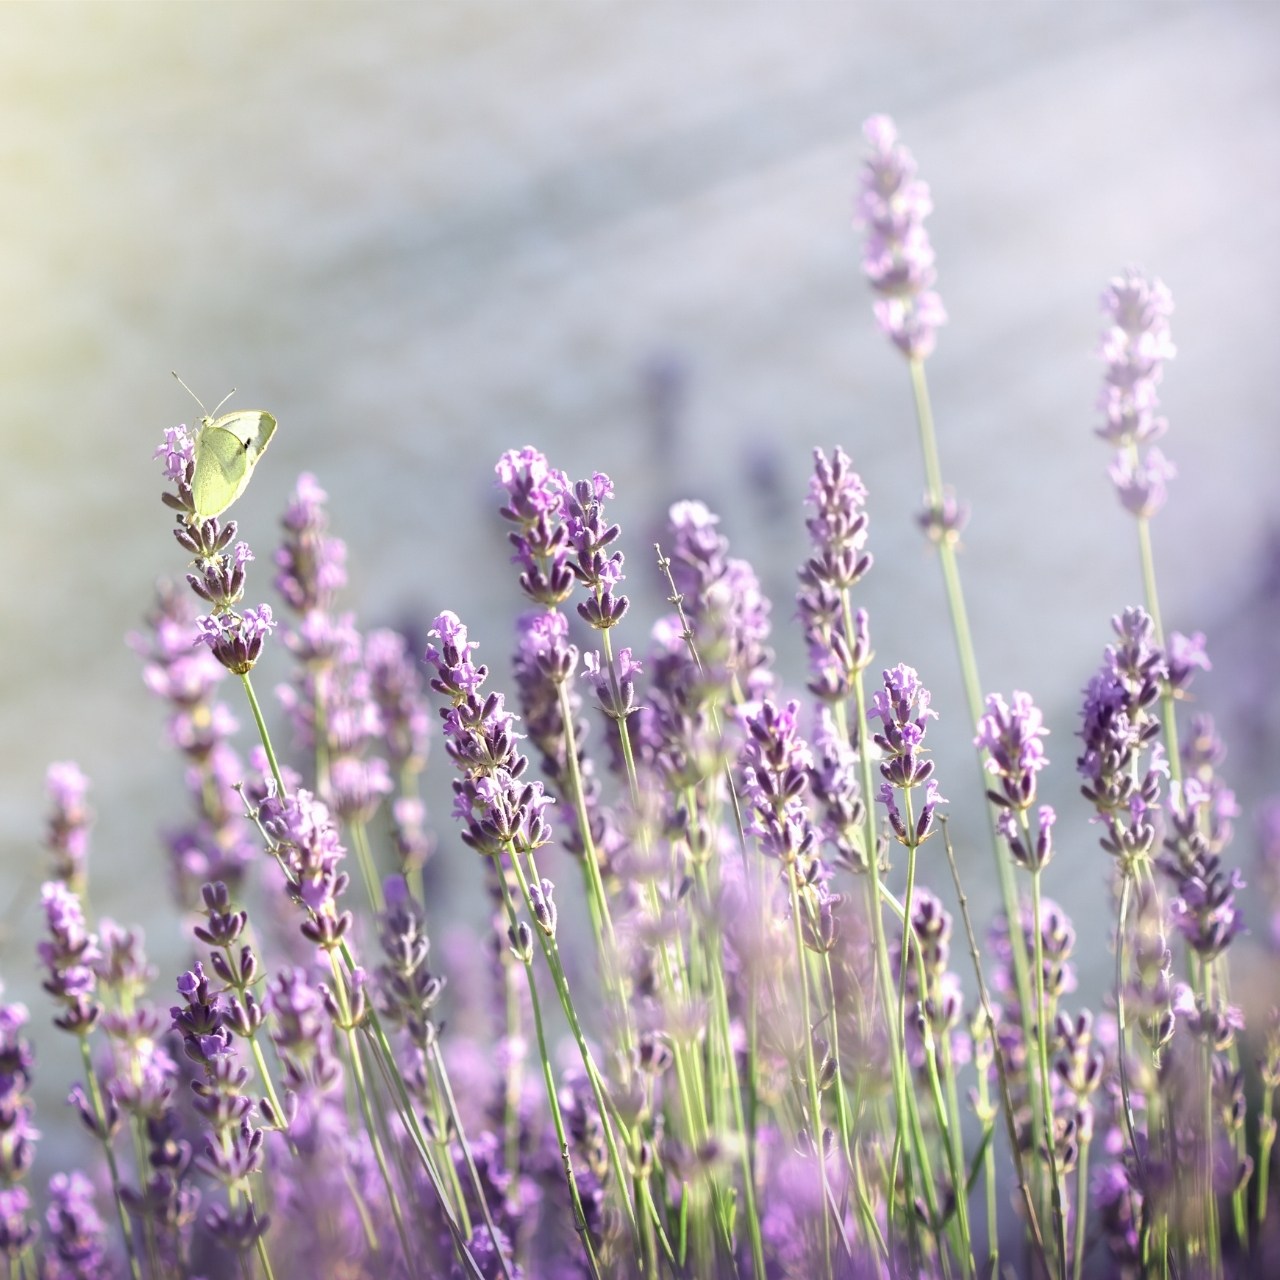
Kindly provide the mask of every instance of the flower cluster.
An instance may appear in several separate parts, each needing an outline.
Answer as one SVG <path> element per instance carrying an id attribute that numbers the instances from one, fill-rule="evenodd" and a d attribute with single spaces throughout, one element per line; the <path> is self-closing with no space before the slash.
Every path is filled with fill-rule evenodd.
<path id="1" fill-rule="evenodd" d="M 975 927 L 961 877 L 975 838 L 950 839 L 926 738 L 933 699 L 912 667 L 890 664 L 869 690 L 870 620 L 852 596 L 870 569 L 870 495 L 844 449 L 814 450 L 796 605 L 808 666 L 799 676 L 774 664 L 770 602 L 704 502 L 674 503 L 658 552 L 671 607 L 628 647 L 638 608 L 624 593 L 624 531 L 606 515 L 615 486 L 599 471 L 574 482 L 532 446 L 502 454 L 496 469 L 521 602 L 508 704 L 457 613 L 439 611 L 422 646 L 388 627 L 365 631 L 341 604 L 348 564 L 316 477 L 298 477 L 272 558 L 287 679 L 265 710 L 250 679 L 276 627 L 271 605 L 243 606 L 255 558 L 231 521 L 197 514 L 246 481 L 254 458 L 231 458 L 230 436 L 169 431 L 159 452 L 187 572 L 183 592 L 164 585 L 135 645 L 180 757 L 189 816 L 166 838 L 186 951 L 176 978 L 148 960 L 142 933 L 89 910 L 89 781 L 73 762 L 50 766 L 39 965 L 53 1022 L 80 1057 L 69 1110 L 92 1139 L 95 1164 L 36 1181 L 35 1059 L 24 1006 L 0 1002 L 0 1253 L 12 1277 L 154 1280 L 218 1276 L 502 1280 L 755 1276 L 1198 1275 L 1233 1280 L 1272 1271 L 1280 1240 L 1273 1185 L 1280 1016 L 1234 972 L 1246 910 L 1230 847 L 1239 812 L 1214 720 L 1187 707 L 1192 679 L 1209 665 L 1203 636 L 1163 630 L 1146 523 L 1138 525 L 1146 606 L 1125 608 L 1082 699 L 1077 766 L 1100 850 L 1072 855 L 1109 899 L 1113 974 L 1093 1007 L 1075 1007 L 1077 929 L 1051 896 L 1055 845 L 1087 828 L 1047 807 L 1046 719 L 1026 692 L 982 695 L 955 554 L 962 513 L 943 483 L 923 367 L 941 323 L 925 185 L 887 117 L 871 118 L 859 206 L 878 325 L 909 358 L 930 496 L 924 523 L 942 563 L 982 775 L 963 813 L 987 813 L 1002 903 Z M 1103 418 L 1122 501 L 1145 522 L 1166 498 L 1156 391 L 1169 343 L 1167 290 L 1129 271 L 1107 289 Z M 453 788 L 452 835 L 432 829 L 422 796 L 433 698 Z M 459 846 L 473 850 L 490 905 L 478 940 L 452 899 Z M 1280 901 L 1280 815 L 1263 814 L 1260 881 L 1271 909 Z M 917 851 L 937 833 L 957 891 L 945 902 Z M 962 923 L 974 972 L 959 973 L 952 938 Z M 243 754 L 232 743 L 251 716 L 260 746 Z M 580 885 L 553 881 L 562 853 Z M 250 716 L 234 716 L 222 696 L 243 696 Z M 278 755 L 272 720 L 292 729 Z"/>

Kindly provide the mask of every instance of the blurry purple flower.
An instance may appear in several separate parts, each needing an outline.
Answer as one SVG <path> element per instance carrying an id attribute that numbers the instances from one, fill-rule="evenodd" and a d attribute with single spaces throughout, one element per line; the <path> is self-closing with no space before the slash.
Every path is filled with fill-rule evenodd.
<path id="1" fill-rule="evenodd" d="M 1167 430 L 1167 422 L 1157 415 L 1158 399 L 1157 390 L 1164 362 L 1175 355 L 1167 319 L 1173 307 L 1170 292 L 1159 280 L 1149 281 L 1133 268 L 1112 280 L 1100 300 L 1106 323 L 1099 350 L 1106 365 L 1105 384 L 1098 405 L 1105 418 L 1097 433 L 1117 449 L 1109 472 L 1126 509 L 1143 519 L 1155 514 L 1165 502 L 1167 481 L 1176 473 L 1172 465 L 1153 444 Z"/>
<path id="2" fill-rule="evenodd" d="M 1260 880 L 1267 897 L 1267 905 L 1270 911 L 1270 925 L 1269 936 L 1273 950 L 1280 950 L 1280 799 L 1273 798 L 1263 805 L 1258 815 L 1258 856 L 1260 864 Z"/>
<path id="3" fill-rule="evenodd" d="M 865 848 L 865 804 L 859 779 L 857 754 L 838 729 L 830 707 L 820 706 L 818 726 L 813 736 L 814 760 L 810 775 L 812 791 L 821 811 L 819 822 L 825 841 L 834 851 L 833 860 L 853 870 L 865 871 L 871 852 Z"/>
<path id="4" fill-rule="evenodd" d="M 52 857 L 54 875 L 76 892 L 82 892 L 85 886 L 90 827 L 93 815 L 85 800 L 91 782 L 74 762 L 57 762 L 49 765 L 46 771 L 46 789 L 51 805 L 46 828 L 45 844 Z"/>
<path id="5" fill-rule="evenodd" d="M 95 1208 L 93 1186 L 82 1173 L 74 1170 L 71 1174 L 55 1173 L 49 1182 L 49 1203 L 45 1216 L 48 1234 L 43 1275 L 49 1280 L 102 1280 L 113 1272 L 107 1261 L 104 1225 Z"/>
<path id="6" fill-rule="evenodd" d="M 87 1035 L 101 1015 L 102 1007 L 95 998 L 96 982 L 94 967 L 101 957 L 96 938 L 86 930 L 82 907 L 78 898 L 58 880 L 44 883 L 41 898 L 49 937 L 37 943 L 37 954 L 49 973 L 42 987 L 63 1006 L 64 1011 L 54 1024 L 77 1035 Z"/>
<path id="7" fill-rule="evenodd" d="M 372 697 L 381 712 L 383 736 L 393 769 L 419 771 L 426 765 L 430 728 L 430 719 L 424 693 L 422 677 L 410 653 L 407 638 L 399 632 L 388 628 L 370 631 L 364 639 L 364 665 L 370 679 Z"/>
<path id="8" fill-rule="evenodd" d="M 944 486 L 941 496 L 935 501 L 927 491 L 924 495 L 922 508 L 916 517 L 916 523 L 934 544 L 958 544 L 961 534 L 968 523 L 971 514 L 969 506 L 959 500 L 951 486 Z"/>
<path id="9" fill-rule="evenodd" d="M 0 1257 L 8 1258 L 11 1269 L 17 1269 L 19 1256 L 32 1244 L 38 1234 L 38 1228 L 29 1221 L 30 1197 L 25 1188 L 20 1186 L 0 1186 Z"/>
<path id="10" fill-rule="evenodd" d="M 273 555 L 278 570 L 273 584 L 289 606 L 304 615 L 314 610 L 328 610 L 335 596 L 346 586 L 346 547 L 343 540 L 327 536 L 328 516 L 325 507 L 327 496 L 312 474 L 304 472 L 299 477 L 281 522 L 286 534 L 283 544 Z"/>
<path id="11" fill-rule="evenodd" d="M 667 679 L 654 658 L 654 681 L 673 693 L 672 681 L 687 681 L 701 688 L 730 689 L 736 679 L 747 701 L 757 701 L 772 694 L 775 682 L 769 667 L 770 604 L 761 591 L 755 572 L 746 561 L 729 556 L 729 542 L 717 529 L 720 520 L 702 502 L 685 500 L 672 505 L 669 511 L 669 547 L 667 551 L 671 574 L 702 668 L 698 671 L 684 643 L 670 651 L 675 663 L 666 664 Z M 678 621 L 670 617 L 658 625 L 682 631 Z"/>
<path id="12" fill-rule="evenodd" d="M 40 1135 L 32 1123 L 33 1107 L 28 1095 L 31 1084 L 34 1059 L 30 1044 L 21 1032 L 30 1015 L 22 1004 L 0 1004 L 0 1186 L 11 1186 L 27 1174 L 34 1159 L 36 1142 Z M 0 1254 L 5 1252 L 3 1213 L 0 1211 Z"/>
<path id="13" fill-rule="evenodd" d="M 1101 306 L 1108 324 L 1101 339 L 1099 352 L 1106 364 L 1105 386 L 1099 405 L 1106 419 L 1097 434 L 1115 446 L 1150 444 L 1164 434 L 1168 423 L 1154 415 L 1157 404 L 1156 390 L 1164 362 L 1176 356 L 1168 322 L 1174 304 L 1169 290 L 1158 280 L 1149 280 L 1132 267 L 1111 281 L 1101 297 Z"/>
<path id="14" fill-rule="evenodd" d="M 1136 516 L 1144 518 L 1151 517 L 1163 507 L 1167 498 L 1167 481 L 1177 476 L 1177 469 L 1158 448 L 1152 447 L 1140 458 L 1125 452 L 1117 453 L 1109 467 L 1109 475 L 1125 508 Z"/>
<path id="15" fill-rule="evenodd" d="M 864 271 L 878 296 L 874 309 L 880 329 L 911 359 L 924 359 L 934 350 L 936 331 L 947 319 L 939 297 L 932 289 L 936 279 L 934 254 L 923 221 L 933 209 L 927 185 L 916 177 L 916 164 L 910 152 L 898 142 L 897 130 L 889 116 L 875 115 L 863 124 L 863 134 L 871 150 L 863 168 L 856 221 L 868 231 L 863 260 Z"/>

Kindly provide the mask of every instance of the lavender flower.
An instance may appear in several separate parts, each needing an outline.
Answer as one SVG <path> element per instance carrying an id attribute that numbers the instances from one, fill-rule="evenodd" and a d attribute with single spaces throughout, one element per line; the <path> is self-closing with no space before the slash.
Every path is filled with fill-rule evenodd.
<path id="1" fill-rule="evenodd" d="M 1157 741 L 1162 729 L 1156 708 L 1167 671 L 1165 656 L 1154 642 L 1154 627 L 1147 613 L 1133 607 L 1111 622 L 1121 644 L 1107 647 L 1102 664 L 1085 691 L 1080 735 L 1085 746 L 1076 764 L 1085 781 L 1081 791 L 1094 806 L 1108 831 L 1100 843 L 1125 868 L 1151 856 L 1158 836 L 1157 820 L 1162 778 L 1169 770 Z M 1144 768 L 1142 756 L 1150 751 Z"/>
<path id="2" fill-rule="evenodd" d="M 953 1060 L 961 1064 L 969 1059 L 970 1043 L 962 1023 L 964 1008 L 963 992 L 959 978 L 949 967 L 952 920 L 937 897 L 927 889 L 917 886 L 912 897 L 909 948 L 904 947 L 905 929 L 896 939 L 894 962 L 900 975 L 905 966 L 905 989 L 908 1001 L 905 1028 L 907 1051 L 913 1068 L 920 1070 L 925 1067 L 927 1043 L 947 1036 Z M 922 969 L 924 977 L 922 987 L 920 975 Z"/>
<path id="3" fill-rule="evenodd" d="M 577 606 L 578 614 L 595 630 L 605 630 L 617 625 L 625 615 L 629 606 L 628 598 L 615 590 L 624 577 L 622 570 L 624 558 L 620 551 L 606 552 L 621 533 L 618 525 L 605 523 L 602 504 L 613 497 L 613 487 L 608 475 L 596 472 L 591 480 L 578 481 L 564 499 L 565 526 L 569 543 L 574 553 L 569 566 L 576 580 L 588 589 L 588 598 Z"/>
<path id="4" fill-rule="evenodd" d="M 65 882 L 73 892 L 83 892 L 87 873 L 86 866 L 92 813 L 86 802 L 90 781 L 73 761 L 49 764 L 46 774 L 46 788 L 51 804 L 46 833 L 45 843 L 52 857 L 54 875 Z"/>
<path id="5" fill-rule="evenodd" d="M 884 780 L 877 796 L 885 807 L 891 825 L 900 842 L 912 847 L 922 844 L 932 833 L 936 807 L 946 801 L 938 792 L 936 783 L 931 777 L 934 767 L 923 746 L 927 719 L 938 714 L 930 709 L 930 695 L 913 668 L 901 664 L 883 672 L 883 687 L 873 692 L 869 716 L 881 720 L 881 727 L 872 738 L 883 754 L 878 767 Z M 915 819 L 909 831 L 898 809 L 895 791 L 907 792 L 922 785 L 925 789 L 924 801 Z"/>
<path id="6" fill-rule="evenodd" d="M 832 851 L 828 856 L 835 862 L 855 871 L 866 871 L 873 851 L 866 849 L 865 805 L 858 776 L 857 753 L 838 729 L 828 706 L 820 707 L 818 723 L 813 742 L 813 762 L 810 773 L 811 788 L 819 809 L 819 824 L 825 844 Z"/>
<path id="7" fill-rule="evenodd" d="M 670 508 L 670 572 L 704 670 L 696 683 L 727 690 L 735 681 L 748 700 L 758 700 L 771 695 L 775 683 L 768 666 L 772 656 L 768 646 L 770 606 L 749 563 L 729 556 L 729 542 L 717 530 L 719 519 L 701 502 L 683 501 Z"/>
<path id="8" fill-rule="evenodd" d="M 1263 806 L 1258 818 L 1258 857 L 1260 865 L 1260 878 L 1271 914 L 1269 936 L 1273 950 L 1280 950 L 1280 800 L 1272 799 Z"/>
<path id="9" fill-rule="evenodd" d="M 34 1159 L 36 1142 L 40 1135 L 32 1124 L 33 1108 L 28 1093 L 31 1084 L 34 1059 L 30 1044 L 21 1033 L 30 1016 L 24 1004 L 0 1004 L 0 1186 L 11 1187 L 25 1177 Z M 0 1221 L 0 1252 L 4 1252 L 3 1225 Z"/>
<path id="10" fill-rule="evenodd" d="M 242 614 L 229 613 L 206 615 L 198 619 L 199 639 L 203 641 L 221 664 L 236 675 L 245 675 L 256 665 L 266 640 L 276 625 L 269 605 L 264 604 L 255 608 L 246 609 Z"/>
<path id="11" fill-rule="evenodd" d="M 762 851 L 788 865 L 813 859 L 819 846 L 818 836 L 804 801 L 813 758 L 797 727 L 798 704 L 793 700 L 781 708 L 768 701 L 743 710 L 743 722 L 747 732 L 742 758 L 742 774 L 745 794 L 751 804 L 753 817 L 750 829 L 761 838 Z"/>
<path id="12" fill-rule="evenodd" d="M 513 670 L 525 726 L 541 760 L 543 774 L 561 797 L 573 801 L 573 780 L 568 761 L 568 739 L 561 707 L 561 689 L 566 690 L 571 715 L 581 708 L 581 699 L 571 681 L 579 661 L 579 649 L 568 641 L 568 617 L 556 611 L 523 614 L 517 621 L 517 649 L 513 659 Z M 574 714 L 573 727 L 575 748 L 574 772 L 582 781 L 585 799 L 592 808 L 598 791 L 591 777 L 591 767 L 583 750 L 589 727 Z M 581 836 L 575 829 L 571 837 L 575 854 L 583 851 Z"/>
<path id="13" fill-rule="evenodd" d="M 291 896 L 309 913 L 299 928 L 304 937 L 329 951 L 338 946 L 352 923 L 352 913 L 339 909 L 338 902 L 348 885 L 350 876 L 339 868 L 346 853 L 326 806 L 304 788 L 283 799 L 272 794 L 262 802 L 258 811 L 259 822 L 272 842 L 272 851 L 286 873 Z"/>
<path id="14" fill-rule="evenodd" d="M 871 658 L 867 614 L 861 609 L 854 616 L 851 634 L 844 613 L 845 593 L 865 576 L 874 561 L 866 550 L 868 518 L 863 508 L 867 492 L 844 451 L 837 446 L 830 463 L 820 449 L 814 450 L 814 470 L 807 499 L 815 512 L 805 520 L 813 550 L 799 572 L 801 586 L 796 602 L 808 647 L 811 679 L 807 687 L 816 697 L 835 702 L 849 696 L 855 674 L 866 667 Z"/>
<path id="15" fill-rule="evenodd" d="M 516 527 L 508 535 L 516 553 L 512 560 L 521 567 L 520 586 L 530 599 L 547 608 L 554 608 L 572 594 L 574 575 L 569 563 L 569 542 L 564 520 L 565 498 L 571 488 L 564 472 L 551 468 L 544 456 L 531 447 L 503 454 L 496 468 L 499 484 L 507 491 L 507 501 L 501 510 L 502 517 Z"/>
<path id="16" fill-rule="evenodd" d="M 1015 690 L 1011 708 L 999 694 L 988 694 L 985 715 L 979 720 L 974 745 L 988 753 L 985 767 L 998 781 L 998 790 L 988 792 L 988 798 L 1000 808 L 1024 811 L 1034 803 L 1037 775 L 1048 763 L 1040 739 L 1048 733 L 1041 714 L 1027 693 Z"/>
<path id="17" fill-rule="evenodd" d="M 17 1266 L 17 1261 L 26 1249 L 30 1247 L 37 1237 L 38 1227 L 29 1221 L 31 1205 L 29 1193 L 21 1186 L 0 1186 L 0 1255 L 9 1260 L 11 1268 Z"/>
<path id="18" fill-rule="evenodd" d="M 63 1012 L 55 1021 L 55 1025 L 76 1035 L 87 1035 L 97 1022 L 102 1012 L 102 1005 L 97 1001 L 95 965 L 102 959 L 96 937 L 87 931 L 80 900 L 59 881 L 51 881 L 43 885 L 41 898 L 49 937 L 37 943 L 37 952 L 49 975 L 41 986 L 63 1006 Z"/>
<path id="19" fill-rule="evenodd" d="M 394 877 L 387 879 L 385 888 L 386 908 L 379 919 L 379 941 L 387 962 L 378 967 L 377 976 L 381 1012 L 395 1025 L 403 1026 L 414 1046 L 425 1054 L 434 1044 L 438 1028 L 430 1013 L 444 990 L 444 979 L 431 974 L 426 967 L 429 945 L 422 908 L 408 892 L 402 879 Z"/>
<path id="20" fill-rule="evenodd" d="M 500 857 L 511 843 L 520 850 L 534 850 L 551 837 L 541 813 L 553 800 L 545 794 L 541 782 L 521 782 L 528 759 L 517 751 L 513 716 L 505 712 L 501 694 L 490 694 L 482 701 L 478 694 L 488 670 L 470 662 L 476 645 L 468 640 L 466 629 L 453 612 L 439 614 L 429 635 L 440 642 L 429 646 L 425 658 L 437 670 L 430 686 L 452 701 L 442 712 L 446 750 L 464 776 L 454 780 L 455 814 L 465 825 L 462 841 L 488 857 Z"/>
<path id="21" fill-rule="evenodd" d="M 281 522 L 286 534 L 284 542 L 274 555 L 277 573 L 273 583 L 289 606 L 303 616 L 314 610 L 327 611 L 336 596 L 346 585 L 346 546 L 342 540 L 327 536 L 328 518 L 325 506 L 327 495 L 311 473 L 304 472 L 299 477 Z"/>
<path id="22" fill-rule="evenodd" d="M 1243 916 L 1234 898 L 1246 883 L 1240 871 L 1223 866 L 1222 853 L 1232 836 L 1232 820 L 1238 813 L 1234 795 L 1217 776 L 1217 767 L 1225 757 L 1225 750 L 1209 717 L 1201 715 L 1193 723 L 1193 730 L 1183 749 L 1184 778 L 1173 788 L 1168 807 L 1169 831 L 1156 864 L 1172 879 L 1176 896 L 1169 906 L 1170 918 L 1194 952 L 1209 961 L 1220 954 L 1243 929 Z"/>
<path id="23" fill-rule="evenodd" d="M 1173 308 L 1170 292 L 1159 280 L 1149 280 L 1132 267 L 1111 281 L 1100 300 L 1106 323 L 1099 350 L 1107 369 L 1098 406 L 1105 418 L 1096 433 L 1118 449 L 1109 471 L 1122 502 L 1133 514 L 1145 518 L 1155 514 L 1165 502 L 1167 480 L 1176 473 L 1172 465 L 1153 444 L 1167 429 L 1167 421 L 1157 415 L 1158 389 L 1164 362 L 1176 355 L 1167 320 Z"/>
<path id="24" fill-rule="evenodd" d="M 856 221 L 868 230 L 862 265 L 877 298 L 874 315 L 881 330 L 911 359 L 925 359 L 934 349 L 937 330 L 947 319 L 939 297 L 933 288 L 936 278 L 934 254 L 923 221 L 933 209 L 927 184 L 916 177 L 915 158 L 898 141 L 897 129 L 889 117 L 876 114 L 863 123 L 863 134 L 871 149 L 863 169 Z"/>
<path id="25" fill-rule="evenodd" d="M 50 1280 L 103 1280 L 113 1272 L 107 1261 L 104 1225 L 95 1208 L 93 1186 L 85 1176 L 78 1172 L 54 1174 L 49 1183 L 49 1206 L 46 1213 L 48 1247 L 44 1275 Z"/>
<path id="26" fill-rule="evenodd" d="M 424 769 L 427 761 L 430 723 L 421 676 L 410 654 L 408 640 L 400 632 L 386 628 L 370 631 L 364 638 L 364 665 L 370 684 L 370 694 L 381 715 L 381 736 L 386 745 L 390 766 L 402 776 L 414 776 Z"/>

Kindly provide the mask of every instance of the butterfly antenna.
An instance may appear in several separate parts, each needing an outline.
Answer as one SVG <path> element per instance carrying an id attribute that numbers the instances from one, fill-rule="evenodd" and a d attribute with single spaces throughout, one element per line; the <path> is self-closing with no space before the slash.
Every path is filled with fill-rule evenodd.
<path id="1" fill-rule="evenodd" d="M 192 397 L 200 407 L 203 415 L 205 412 L 203 404 L 191 389 L 181 378 L 176 372 L 171 370 L 172 375 L 179 383 Z"/>
<path id="2" fill-rule="evenodd" d="M 215 408 L 213 412 L 215 416 L 219 409 L 235 394 L 237 389 L 233 387 Z"/>

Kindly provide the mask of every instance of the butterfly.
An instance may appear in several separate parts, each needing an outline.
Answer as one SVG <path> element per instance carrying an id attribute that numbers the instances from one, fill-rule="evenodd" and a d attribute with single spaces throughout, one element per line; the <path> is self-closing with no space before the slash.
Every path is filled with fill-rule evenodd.
<path id="1" fill-rule="evenodd" d="M 195 458 L 191 484 L 195 521 L 202 521 L 221 514 L 237 500 L 247 487 L 257 463 L 267 448 L 276 430 L 277 421 L 272 414 L 261 410 L 241 410 L 215 417 L 204 413 L 194 442 Z"/>

